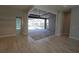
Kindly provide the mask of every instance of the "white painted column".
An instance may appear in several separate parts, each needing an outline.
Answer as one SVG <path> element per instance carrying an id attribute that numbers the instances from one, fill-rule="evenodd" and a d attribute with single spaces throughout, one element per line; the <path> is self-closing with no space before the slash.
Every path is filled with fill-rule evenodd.
<path id="1" fill-rule="evenodd" d="M 55 33 L 56 36 L 61 36 L 62 34 L 62 21 L 63 17 L 62 12 L 58 12 L 56 15 L 56 20 Z"/>

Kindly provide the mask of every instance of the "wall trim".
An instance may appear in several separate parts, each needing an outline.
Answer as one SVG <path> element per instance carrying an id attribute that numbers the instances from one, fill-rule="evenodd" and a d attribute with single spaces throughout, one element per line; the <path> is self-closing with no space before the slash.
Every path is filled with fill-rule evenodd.
<path id="1" fill-rule="evenodd" d="M 68 37 L 76 40 L 79 40 L 79 38 L 78 37 L 70 36 Z"/>
<path id="2" fill-rule="evenodd" d="M 15 36 L 17 35 L 15 34 L 6 34 L 8 35 L 4 35 L 0 36 L 0 38 L 6 37 Z"/>

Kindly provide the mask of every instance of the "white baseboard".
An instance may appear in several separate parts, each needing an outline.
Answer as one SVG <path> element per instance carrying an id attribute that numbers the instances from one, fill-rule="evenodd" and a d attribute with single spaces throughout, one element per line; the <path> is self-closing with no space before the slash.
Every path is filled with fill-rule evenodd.
<path id="1" fill-rule="evenodd" d="M 70 36 L 68 37 L 76 40 L 79 40 L 79 38 L 78 37 Z"/>
<path id="2" fill-rule="evenodd" d="M 16 36 L 16 34 L 6 34 L 8 35 L 4 35 L 0 36 L 0 38 L 5 37 Z"/>

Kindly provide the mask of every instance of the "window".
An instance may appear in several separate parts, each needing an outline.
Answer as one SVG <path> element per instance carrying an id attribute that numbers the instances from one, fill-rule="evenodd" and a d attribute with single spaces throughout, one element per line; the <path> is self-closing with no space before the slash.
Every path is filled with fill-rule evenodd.
<path id="1" fill-rule="evenodd" d="M 44 29 L 44 19 L 39 19 L 33 18 L 29 18 L 28 23 L 28 29 Z"/>
<path id="2" fill-rule="evenodd" d="M 21 19 L 20 18 L 16 18 L 16 28 L 17 30 L 21 29 Z"/>

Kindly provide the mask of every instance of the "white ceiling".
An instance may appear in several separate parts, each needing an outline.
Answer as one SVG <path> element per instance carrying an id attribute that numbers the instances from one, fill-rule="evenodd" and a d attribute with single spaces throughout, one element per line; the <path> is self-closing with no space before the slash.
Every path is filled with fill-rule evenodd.
<path id="1" fill-rule="evenodd" d="M 30 7 L 31 9 L 31 5 L 0 5 L 0 8 L 7 8 L 5 9 L 9 8 L 13 8 L 19 10 L 25 11 L 26 10 L 27 11 Z"/>
<path id="2" fill-rule="evenodd" d="M 34 5 L 32 9 L 30 10 L 29 14 L 30 14 L 43 15 L 44 16 L 45 14 L 45 16 L 49 14 L 50 13 L 56 14 L 58 10 L 59 11 L 66 11 L 70 9 L 71 8 L 75 7 L 75 5 Z"/>
<path id="3" fill-rule="evenodd" d="M 9 7 L 18 9 L 23 10 L 33 6 L 35 8 L 37 8 L 41 10 L 41 9 L 45 10 L 46 9 L 50 10 L 48 9 L 53 10 L 61 10 L 66 9 L 64 10 L 74 7 L 74 5 L 0 5 L 0 7 Z"/>
<path id="4" fill-rule="evenodd" d="M 33 7 L 40 9 L 45 9 L 43 10 L 47 9 L 50 10 L 48 9 L 52 10 L 56 11 L 55 10 L 57 11 L 58 10 L 62 11 L 63 10 L 67 10 L 76 6 L 77 5 L 36 5 Z"/>
<path id="5" fill-rule="evenodd" d="M 68 10 L 70 8 L 74 7 L 74 5 L 34 5 L 33 7 L 36 8 L 36 9 L 32 10 L 33 12 L 38 14 L 39 13 L 38 10 L 40 9 L 40 10 L 43 10 L 40 12 L 40 15 L 41 13 L 46 13 L 46 12 L 56 12 L 56 11 Z M 8 8 L 14 8 L 14 9 L 18 9 L 18 10 L 26 11 L 33 6 L 32 5 L 0 5 L 0 7 L 8 7 Z M 45 11 L 47 11 L 45 12 Z M 38 9 L 38 10 L 37 9 Z"/>
<path id="6" fill-rule="evenodd" d="M 48 17 L 50 13 L 56 14 L 58 10 L 59 11 L 66 11 L 76 6 L 74 5 L 34 5 L 32 9 L 30 10 L 29 14 L 34 14 L 39 15 L 44 17 Z"/>

